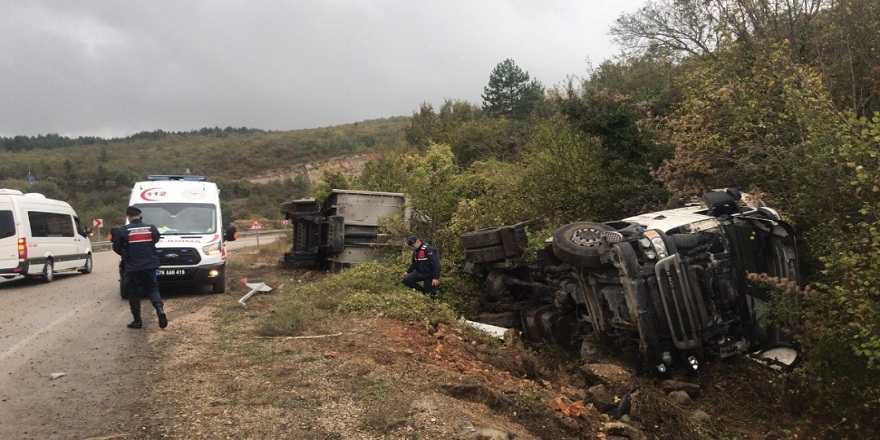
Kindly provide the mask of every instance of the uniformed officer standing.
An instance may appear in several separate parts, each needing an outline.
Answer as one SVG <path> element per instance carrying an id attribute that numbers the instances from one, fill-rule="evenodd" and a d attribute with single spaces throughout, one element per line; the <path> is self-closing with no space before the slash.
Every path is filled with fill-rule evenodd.
<path id="1" fill-rule="evenodd" d="M 156 272 L 160 264 L 159 258 L 156 252 L 155 243 L 160 239 L 160 234 L 156 226 L 144 223 L 139 208 L 130 205 L 126 210 L 126 216 L 129 223 L 122 227 L 118 228 L 118 233 L 113 242 L 113 250 L 124 259 L 125 282 L 127 295 L 134 320 L 127 327 L 137 329 L 142 327 L 140 298 L 143 291 L 147 292 L 156 311 L 160 328 L 165 328 L 168 322 L 163 307 L 163 302 L 160 295 Z"/>
<path id="2" fill-rule="evenodd" d="M 427 243 L 423 243 L 416 235 L 412 235 L 406 242 L 413 250 L 412 260 L 402 279 L 403 284 L 411 288 L 418 290 L 434 299 L 436 298 L 437 290 L 441 271 L 440 266 L 439 255 L 435 247 Z M 423 287 L 418 284 L 423 281 Z"/>

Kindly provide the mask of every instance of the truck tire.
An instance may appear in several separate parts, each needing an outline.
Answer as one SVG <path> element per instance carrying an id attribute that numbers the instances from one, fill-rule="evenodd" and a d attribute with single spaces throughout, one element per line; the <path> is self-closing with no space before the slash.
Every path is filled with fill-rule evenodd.
<path id="1" fill-rule="evenodd" d="M 574 267 L 595 268 L 601 266 L 601 250 L 602 240 L 598 232 L 613 232 L 614 228 L 605 224 L 589 222 L 577 222 L 562 226 L 554 232 L 552 243 L 553 253 L 561 260 Z"/>

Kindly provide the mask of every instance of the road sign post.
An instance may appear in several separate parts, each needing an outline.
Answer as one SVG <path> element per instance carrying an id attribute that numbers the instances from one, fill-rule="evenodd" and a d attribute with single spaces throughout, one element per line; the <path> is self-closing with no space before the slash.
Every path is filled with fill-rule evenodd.
<path id="1" fill-rule="evenodd" d="M 93 229 L 97 229 L 97 234 L 100 238 L 102 236 L 101 231 L 101 229 L 103 225 L 103 219 L 94 219 L 93 222 Z"/>
<path id="2" fill-rule="evenodd" d="M 262 230 L 263 228 L 261 224 L 260 224 L 258 220 L 255 220 L 250 228 L 251 231 Z M 256 237 L 257 246 L 259 247 L 259 234 L 257 234 Z"/>

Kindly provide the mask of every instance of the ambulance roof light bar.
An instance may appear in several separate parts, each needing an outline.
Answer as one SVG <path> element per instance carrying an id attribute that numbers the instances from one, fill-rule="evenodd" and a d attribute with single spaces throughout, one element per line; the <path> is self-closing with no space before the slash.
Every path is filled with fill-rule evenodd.
<path id="1" fill-rule="evenodd" d="M 187 175 L 149 175 L 148 178 L 149 181 L 160 181 L 173 180 L 196 181 L 205 181 L 205 176 Z"/>

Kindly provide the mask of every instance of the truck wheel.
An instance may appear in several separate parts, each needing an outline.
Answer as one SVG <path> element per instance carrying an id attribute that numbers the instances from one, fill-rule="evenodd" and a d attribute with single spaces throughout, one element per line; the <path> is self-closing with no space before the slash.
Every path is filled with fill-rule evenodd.
<path id="1" fill-rule="evenodd" d="M 50 259 L 46 261 L 43 273 L 42 280 L 45 283 L 51 283 L 54 279 L 54 262 Z"/>
<path id="2" fill-rule="evenodd" d="M 599 232 L 611 232 L 616 229 L 608 225 L 590 222 L 578 222 L 562 226 L 553 234 L 552 248 L 555 255 L 564 262 L 576 267 L 595 268 L 601 266 L 601 251 L 602 239 Z"/>

